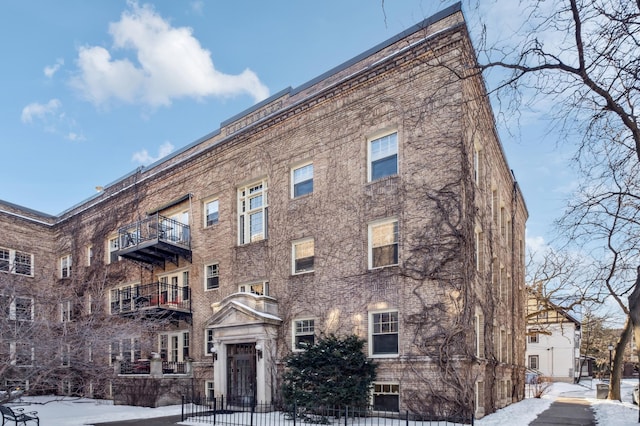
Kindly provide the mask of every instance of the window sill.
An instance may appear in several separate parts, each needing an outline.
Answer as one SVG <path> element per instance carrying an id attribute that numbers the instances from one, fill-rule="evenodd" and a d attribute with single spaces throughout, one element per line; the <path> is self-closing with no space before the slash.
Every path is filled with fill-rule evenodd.
<path id="1" fill-rule="evenodd" d="M 374 272 L 381 271 L 387 269 L 393 268 L 397 268 L 401 265 L 398 263 L 397 264 L 393 264 L 375 267 L 369 267 L 368 270 L 370 272 Z"/>
<path id="2" fill-rule="evenodd" d="M 291 277 L 298 277 L 302 276 L 313 275 L 315 272 L 315 270 L 310 270 L 312 271 L 294 272 L 291 275 Z"/>
<path id="3" fill-rule="evenodd" d="M 215 291 L 219 290 L 219 287 L 215 288 L 208 289 L 206 288 L 203 290 L 206 292 Z"/>
<path id="4" fill-rule="evenodd" d="M 397 353 L 395 354 L 379 354 L 369 355 L 369 358 L 374 359 L 393 359 L 398 358 L 401 356 Z"/>

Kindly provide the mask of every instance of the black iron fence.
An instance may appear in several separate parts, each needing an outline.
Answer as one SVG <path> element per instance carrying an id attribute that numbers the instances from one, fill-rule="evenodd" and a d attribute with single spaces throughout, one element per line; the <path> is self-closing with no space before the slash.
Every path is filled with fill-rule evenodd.
<path id="1" fill-rule="evenodd" d="M 372 408 L 336 407 L 303 407 L 278 403 L 265 403 L 244 405 L 238 404 L 237 399 L 226 400 L 222 397 L 210 399 L 204 398 L 198 398 L 191 401 L 183 397 L 182 410 L 182 421 L 200 422 L 216 425 L 245 426 L 259 426 L 288 425 L 292 426 L 317 424 L 343 426 L 437 426 L 474 425 L 474 419 L 472 415 L 467 418 L 443 415 L 436 416 L 405 411 L 401 412 L 379 411 Z"/>

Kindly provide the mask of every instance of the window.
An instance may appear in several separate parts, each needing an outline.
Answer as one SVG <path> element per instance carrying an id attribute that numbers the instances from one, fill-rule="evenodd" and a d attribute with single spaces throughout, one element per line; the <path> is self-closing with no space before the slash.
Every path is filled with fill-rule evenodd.
<path id="1" fill-rule="evenodd" d="M 302 350 L 306 348 L 315 344 L 315 329 L 314 325 L 315 321 L 312 319 L 305 319 L 301 320 L 295 320 L 293 324 L 293 334 L 294 350 Z"/>
<path id="2" fill-rule="evenodd" d="M 61 303 L 60 304 L 60 314 L 61 322 L 68 322 L 72 321 L 72 302 L 70 301 L 65 301 Z"/>
<path id="3" fill-rule="evenodd" d="M 310 238 L 293 243 L 293 274 L 305 273 L 314 271 L 314 239 Z"/>
<path id="4" fill-rule="evenodd" d="M 307 164 L 296 168 L 292 169 L 292 197 L 294 198 L 302 196 L 313 192 L 313 164 Z"/>
<path id="5" fill-rule="evenodd" d="M 262 240 L 267 238 L 267 203 L 266 180 L 238 189 L 239 235 L 239 244 L 247 244 L 253 242 Z"/>
<path id="6" fill-rule="evenodd" d="M 71 265 L 72 259 L 70 254 L 69 254 L 60 258 L 60 277 L 63 278 L 69 278 L 71 275 Z"/>
<path id="7" fill-rule="evenodd" d="M 18 320 L 28 321 L 33 320 L 33 301 L 31 298 L 19 297 L 15 297 L 15 319 Z"/>
<path id="8" fill-rule="evenodd" d="M 206 355 L 210 355 L 211 353 L 211 349 L 213 348 L 214 344 L 214 330 L 212 329 L 208 329 L 206 330 L 205 339 Z"/>
<path id="9" fill-rule="evenodd" d="M 476 356 L 479 358 L 484 358 L 485 354 L 485 341 L 484 330 L 485 326 L 484 321 L 484 314 L 478 313 L 475 317 L 476 339 Z"/>
<path id="10" fill-rule="evenodd" d="M 7 249 L 0 248 L 0 271 L 5 272 L 9 272 L 10 270 L 10 251 Z"/>
<path id="11" fill-rule="evenodd" d="M 219 288 L 219 265 L 217 264 L 213 264 L 205 266 L 205 272 L 206 276 L 205 289 L 210 290 Z"/>
<path id="12" fill-rule="evenodd" d="M 539 356 L 537 355 L 529 355 L 528 358 L 528 364 L 530 369 L 539 369 Z"/>
<path id="13" fill-rule="evenodd" d="M 92 264 L 94 253 L 94 251 L 93 246 L 89 246 L 88 245 L 86 255 L 87 253 L 87 266 L 91 266 Z"/>
<path id="14" fill-rule="evenodd" d="M 375 223 L 369 225 L 369 268 L 371 269 L 394 265 L 398 265 L 398 221 L 394 219 Z"/>
<path id="15" fill-rule="evenodd" d="M 62 344 L 61 349 L 61 365 L 66 367 L 70 366 L 70 345 L 68 344 Z"/>
<path id="16" fill-rule="evenodd" d="M 10 345 L 11 353 L 12 364 L 18 366 L 32 366 L 34 362 L 34 348 L 30 345 L 26 343 L 22 342 L 15 342 Z"/>
<path id="17" fill-rule="evenodd" d="M 375 139 L 369 141 L 369 181 L 374 181 L 389 176 L 397 174 L 398 168 L 397 154 L 398 150 L 397 141 L 397 131 L 379 138 Z"/>
<path id="18" fill-rule="evenodd" d="M 481 231 L 476 230 L 475 237 L 475 252 L 476 268 L 479 273 L 484 273 L 484 267 L 485 269 L 484 260 L 484 237 Z"/>
<path id="19" fill-rule="evenodd" d="M 141 358 L 142 354 L 141 349 L 140 339 L 136 337 L 131 338 L 126 338 L 112 341 L 110 345 L 110 360 L 112 364 L 120 356 L 124 362 L 132 362 Z"/>
<path id="20" fill-rule="evenodd" d="M 398 354 L 398 311 L 391 311 L 389 312 L 371 313 L 371 355 L 394 355 Z"/>
<path id="21" fill-rule="evenodd" d="M 219 200 L 215 199 L 205 203 L 205 227 L 211 226 L 218 223 L 219 219 Z"/>
<path id="22" fill-rule="evenodd" d="M 480 184 L 480 180 L 482 175 L 481 169 L 482 171 L 482 152 L 480 148 L 476 147 L 474 147 L 473 159 L 474 175 L 474 181 L 476 184 Z"/>
<path id="23" fill-rule="evenodd" d="M 27 253 L 5 248 L 0 248 L 0 272 L 5 272 L 28 276 L 33 276 L 33 255 Z"/>
<path id="24" fill-rule="evenodd" d="M 119 241 L 117 235 L 116 237 L 110 238 L 108 242 L 108 252 L 109 254 L 108 263 L 114 263 L 118 261 L 119 261 L 120 257 L 116 254 L 119 249 Z"/>
<path id="25" fill-rule="evenodd" d="M 399 412 L 399 384 L 383 383 L 374 383 L 373 392 L 373 410 L 378 411 Z"/>
<path id="26" fill-rule="evenodd" d="M 539 333 L 537 332 L 530 332 L 530 334 L 528 336 L 528 343 L 539 343 Z"/>
<path id="27" fill-rule="evenodd" d="M 16 251 L 15 253 L 15 257 L 14 261 L 15 265 L 15 272 L 16 274 L 32 276 L 32 256 L 29 254 Z"/>
<path id="28" fill-rule="evenodd" d="M 183 360 L 185 360 L 189 357 L 190 353 L 189 349 L 190 345 L 190 335 L 188 331 L 183 332 L 183 344 L 182 348 L 183 356 Z"/>
<path id="29" fill-rule="evenodd" d="M 211 401 L 215 398 L 215 393 L 214 382 L 212 381 L 206 381 L 205 384 L 205 394 L 207 399 Z"/>
<path id="30" fill-rule="evenodd" d="M 254 294 L 259 295 L 268 295 L 268 282 L 262 282 L 258 283 L 250 284 L 239 285 L 239 292 L 245 292 Z"/>

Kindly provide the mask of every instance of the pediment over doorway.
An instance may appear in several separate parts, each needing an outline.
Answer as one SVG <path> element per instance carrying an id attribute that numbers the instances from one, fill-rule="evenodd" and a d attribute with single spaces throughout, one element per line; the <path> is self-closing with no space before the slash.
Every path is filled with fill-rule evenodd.
<path id="1" fill-rule="evenodd" d="M 277 316 L 277 303 L 275 299 L 267 296 L 262 296 L 245 293 L 237 293 L 227 297 L 220 302 L 212 304 L 213 314 L 206 323 L 205 327 L 217 329 L 221 328 L 238 327 L 250 325 L 280 325 L 282 319 Z"/>

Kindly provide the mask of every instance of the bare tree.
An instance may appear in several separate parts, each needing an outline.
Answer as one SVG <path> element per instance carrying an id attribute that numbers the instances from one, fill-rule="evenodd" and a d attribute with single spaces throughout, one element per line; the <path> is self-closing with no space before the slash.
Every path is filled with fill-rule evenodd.
<path id="1" fill-rule="evenodd" d="M 520 5 L 524 19 L 514 34 L 502 34 L 501 42 L 488 41 L 486 26 L 480 25 L 477 72 L 494 77 L 502 72 L 504 77 L 493 85 L 492 91 L 504 117 L 523 110 L 531 103 L 543 99 L 551 106 L 550 116 L 559 139 L 580 139 L 575 157 L 583 174 L 583 185 L 562 224 L 569 240 L 580 240 L 588 250 L 599 250 L 591 257 L 599 262 L 600 289 L 595 293 L 598 298 L 610 297 L 630 319 L 616 346 L 616 372 L 620 371 L 621 353 L 632 326 L 636 341 L 640 340 L 640 276 L 636 271 L 638 222 L 637 213 L 637 166 L 640 159 L 640 130 L 638 126 L 638 104 L 640 97 L 640 40 L 637 36 L 640 25 L 640 1 L 617 2 L 606 0 L 558 0 L 551 2 L 536 0 L 521 0 Z M 619 399 L 619 385 L 612 384 L 609 397 Z M 469 8 L 480 14 L 481 2 L 469 1 Z"/>

